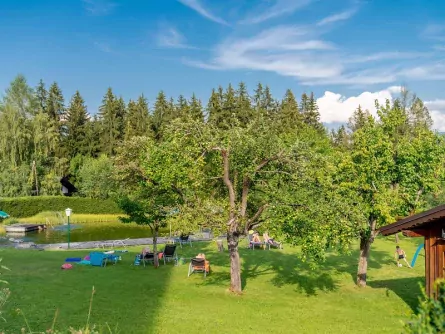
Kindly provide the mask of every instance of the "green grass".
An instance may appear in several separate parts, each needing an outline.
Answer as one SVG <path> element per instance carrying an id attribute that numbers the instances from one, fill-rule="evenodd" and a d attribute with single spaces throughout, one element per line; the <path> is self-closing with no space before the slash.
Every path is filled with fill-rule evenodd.
<path id="1" fill-rule="evenodd" d="M 75 266 L 72 270 L 62 271 L 60 267 L 66 257 L 87 255 L 87 251 L 40 251 L 0 250 L 4 265 L 10 268 L 2 277 L 10 282 L 12 294 L 3 315 L 8 322 L 0 325 L 6 332 L 18 333 L 25 323 L 15 310 L 20 309 L 25 313 L 32 330 L 47 330 L 51 325 L 55 310 L 59 309 L 57 328 L 80 327 L 86 322 L 92 286 L 96 289 L 93 306 L 91 322 L 100 325 L 118 326 L 121 333 L 203 333 L 352 333 L 401 333 L 402 321 L 407 321 L 417 305 L 420 294 L 419 282 L 423 284 L 424 276 L 423 251 L 413 269 L 396 267 L 393 258 L 395 244 L 393 239 L 378 239 L 373 246 L 369 267 L 368 287 L 363 289 L 356 288 L 354 282 L 358 253 L 355 249 L 350 256 L 330 254 L 328 260 L 319 269 L 312 271 L 297 258 L 295 249 L 287 247 L 283 250 L 247 250 L 243 244 L 240 250 L 242 260 L 244 293 L 241 297 L 228 293 L 229 272 L 228 253 L 217 253 L 215 243 L 194 244 L 193 248 L 186 246 L 178 250 L 180 256 L 189 257 L 203 251 L 211 262 L 212 273 L 205 279 L 198 273 L 187 279 L 188 265 L 162 265 L 157 269 L 131 266 L 135 253 L 124 254 L 122 262 L 105 268 Z M 421 239 L 401 239 L 401 246 L 412 257 Z"/>

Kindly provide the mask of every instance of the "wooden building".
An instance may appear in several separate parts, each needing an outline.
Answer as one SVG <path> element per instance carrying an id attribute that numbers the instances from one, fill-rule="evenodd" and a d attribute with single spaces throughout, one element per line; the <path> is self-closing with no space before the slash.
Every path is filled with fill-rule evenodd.
<path id="1" fill-rule="evenodd" d="M 408 235 L 420 237 L 424 237 L 425 244 L 425 265 L 426 293 L 432 297 L 436 297 L 437 292 L 434 288 L 434 283 L 436 279 L 444 277 L 445 263 L 445 204 L 432 209 L 400 220 L 394 223 L 380 228 L 379 230 L 382 235 L 386 236 L 405 231 L 409 231 Z"/>

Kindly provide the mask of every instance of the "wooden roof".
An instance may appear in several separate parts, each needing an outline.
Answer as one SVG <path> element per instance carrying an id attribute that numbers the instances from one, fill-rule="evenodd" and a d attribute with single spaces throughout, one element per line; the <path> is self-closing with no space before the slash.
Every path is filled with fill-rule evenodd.
<path id="1" fill-rule="evenodd" d="M 431 223 L 442 218 L 445 218 L 445 205 L 441 205 L 431 209 L 427 211 L 422 212 L 418 214 L 404 218 L 394 223 L 384 226 L 379 229 L 380 233 L 385 236 L 389 235 L 394 234 L 403 230 L 407 230 L 414 229 L 418 228 L 426 224 Z"/>

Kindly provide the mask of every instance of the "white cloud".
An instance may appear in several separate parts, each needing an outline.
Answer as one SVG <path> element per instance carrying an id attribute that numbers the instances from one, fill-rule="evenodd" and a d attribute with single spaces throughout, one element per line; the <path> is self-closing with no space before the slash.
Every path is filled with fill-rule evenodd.
<path id="1" fill-rule="evenodd" d="M 443 24 L 428 24 L 423 31 L 422 34 L 423 37 L 434 40 L 438 40 L 445 41 L 445 25 Z"/>
<path id="2" fill-rule="evenodd" d="M 318 26 L 322 26 L 340 21 L 346 20 L 353 16 L 357 11 L 356 9 L 353 9 L 345 11 L 335 14 L 334 14 L 323 19 L 318 22 L 317 23 Z"/>
<path id="3" fill-rule="evenodd" d="M 373 92 L 364 92 L 357 96 L 346 97 L 339 94 L 328 91 L 325 92 L 323 96 L 317 99 L 317 104 L 319 108 L 321 121 L 327 123 L 334 123 L 338 122 L 342 123 L 346 123 L 353 113 L 358 108 L 359 104 L 363 110 L 368 110 L 372 115 L 376 116 L 375 102 L 377 99 L 380 103 L 384 103 L 387 99 L 392 100 L 394 95 L 400 91 L 401 87 L 397 86 L 393 86 L 384 90 Z"/>
<path id="4" fill-rule="evenodd" d="M 435 99 L 437 100 L 425 101 L 425 105 L 428 107 L 429 111 L 434 123 L 434 128 L 440 131 L 444 132 L 445 130 L 445 100 Z"/>
<path id="5" fill-rule="evenodd" d="M 434 63 L 429 63 L 425 65 L 417 66 L 403 70 L 401 74 L 411 79 L 424 80 L 424 79 L 429 80 L 445 80 L 445 62 L 441 61 Z"/>
<path id="6" fill-rule="evenodd" d="M 117 6 L 117 4 L 109 1 L 107 0 L 82 0 L 83 3 L 85 8 L 90 14 L 100 16 L 109 15 Z"/>
<path id="7" fill-rule="evenodd" d="M 371 92 L 367 91 L 355 96 L 346 97 L 340 94 L 328 91 L 325 92 L 323 96 L 317 99 L 317 104 L 319 108 L 321 121 L 325 123 L 347 123 L 352 114 L 358 108 L 359 104 L 363 110 L 368 110 L 373 116 L 377 117 L 375 105 L 376 100 L 382 105 L 387 99 L 392 100 L 400 94 L 402 87 L 400 86 L 392 86 L 383 90 L 375 92 Z M 439 131 L 445 131 L 445 100 L 437 99 L 435 100 L 425 101 L 425 104 L 428 108 L 433 121 L 433 128 Z"/>
<path id="8" fill-rule="evenodd" d="M 201 4 L 199 0 L 178 0 L 179 2 L 188 7 L 192 9 L 198 13 L 202 16 L 214 22 L 225 25 L 229 25 L 225 20 L 221 18 L 216 16 L 213 14 Z"/>
<path id="9" fill-rule="evenodd" d="M 263 22 L 283 15 L 292 13 L 301 8 L 305 7 L 315 0 L 275 0 L 274 5 L 265 9 L 261 8 L 255 10 L 244 19 L 239 22 L 241 24 L 255 24 Z"/>
<path id="10" fill-rule="evenodd" d="M 185 37 L 173 27 L 163 27 L 157 37 L 157 44 L 162 47 L 169 48 L 185 48 L 189 49 L 194 48 L 194 47 L 187 45 Z"/>
<path id="11" fill-rule="evenodd" d="M 303 84 L 310 85 L 333 84 L 353 85 L 357 86 L 383 83 L 387 84 L 416 76 L 420 78 L 421 74 L 416 74 L 415 67 L 401 68 L 402 60 L 410 60 L 417 61 L 427 54 L 426 53 L 393 51 L 373 53 L 364 55 L 357 55 L 344 53 L 331 42 L 321 39 L 318 32 L 310 27 L 292 26 L 279 26 L 258 32 L 255 36 L 244 38 L 229 38 L 215 47 L 213 57 L 208 61 L 194 59 L 183 60 L 186 64 L 211 70 L 220 69 L 237 69 L 267 71 L 276 73 L 280 75 L 294 77 L 300 80 Z M 379 62 L 397 59 L 400 64 L 394 65 Z M 357 67 L 362 63 L 372 63 L 372 67 L 363 68 Z M 436 71 L 436 77 L 440 73 Z"/>

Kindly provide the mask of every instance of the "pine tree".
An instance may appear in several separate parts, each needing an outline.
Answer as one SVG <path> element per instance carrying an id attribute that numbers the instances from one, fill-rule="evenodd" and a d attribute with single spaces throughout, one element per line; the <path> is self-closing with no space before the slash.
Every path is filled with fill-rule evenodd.
<path id="1" fill-rule="evenodd" d="M 263 102 L 264 98 L 264 92 L 263 87 L 261 83 L 258 83 L 257 87 L 254 91 L 253 103 L 256 111 L 260 113 L 263 109 L 264 110 Z"/>
<path id="2" fill-rule="evenodd" d="M 253 111 L 250 98 L 247 89 L 246 85 L 242 82 L 239 83 L 238 89 L 236 93 L 236 116 L 240 123 L 241 124 L 246 124 L 252 120 L 253 116 Z"/>
<path id="3" fill-rule="evenodd" d="M 87 151 L 86 146 L 88 146 L 86 132 L 86 128 L 89 121 L 89 116 L 83 99 L 77 90 L 72 98 L 69 106 L 67 110 L 65 123 L 66 125 L 66 136 L 64 140 L 64 146 L 67 157 L 72 158 L 79 154 L 85 154 Z"/>
<path id="4" fill-rule="evenodd" d="M 303 114 L 309 110 L 310 109 L 309 104 L 309 98 L 306 93 L 303 93 L 301 97 L 300 108 L 300 112 Z"/>
<path id="5" fill-rule="evenodd" d="M 268 86 L 266 86 L 264 90 L 263 98 L 261 103 L 262 107 L 266 112 L 269 117 L 274 118 L 277 113 L 279 109 L 279 105 L 278 101 L 275 101 L 272 95 Z"/>
<path id="6" fill-rule="evenodd" d="M 281 109 L 280 116 L 281 126 L 284 128 L 288 128 L 295 129 L 301 124 L 302 120 L 301 115 L 299 111 L 298 104 L 292 91 L 288 89 L 285 94 L 285 96 L 281 104 Z"/>
<path id="7" fill-rule="evenodd" d="M 332 131 L 332 142 L 334 146 L 339 148 L 342 149 L 347 149 L 349 146 L 349 136 L 344 125 L 342 125 L 337 131 L 333 130 Z"/>
<path id="8" fill-rule="evenodd" d="M 409 113 L 409 119 L 411 126 L 415 129 L 426 129 L 430 130 L 432 128 L 433 122 L 428 109 L 420 98 L 415 97 L 412 102 L 409 108 L 408 115 Z"/>
<path id="9" fill-rule="evenodd" d="M 55 81 L 50 87 L 48 94 L 47 107 L 46 111 L 51 119 L 55 120 L 56 122 L 60 122 L 63 118 L 65 113 L 64 98 L 61 90 Z"/>
<path id="10" fill-rule="evenodd" d="M 156 141 L 160 141 L 162 138 L 162 134 L 165 127 L 169 120 L 171 107 L 163 91 L 160 91 L 157 96 L 154 108 L 152 126 L 153 135 Z"/>
<path id="11" fill-rule="evenodd" d="M 189 110 L 190 118 L 194 120 L 202 122 L 204 121 L 204 117 L 203 108 L 200 100 L 193 94 L 189 103 Z"/>
<path id="12" fill-rule="evenodd" d="M 36 94 L 35 92 L 37 102 L 38 104 L 39 111 L 45 113 L 47 112 L 48 98 L 48 93 L 45 87 L 45 85 L 42 79 L 41 79 L 36 89 Z"/>
<path id="13" fill-rule="evenodd" d="M 86 123 L 85 130 L 85 138 L 84 153 L 91 157 L 98 157 L 100 153 L 101 147 L 100 141 L 101 127 L 101 123 L 98 119 L 97 115 L 96 115 Z"/>
<path id="14" fill-rule="evenodd" d="M 127 140 L 135 136 L 141 136 L 148 135 L 150 123 L 150 118 L 147 101 L 143 95 L 139 97 L 137 102 L 130 100 L 127 107 L 128 111 L 126 117 L 126 122 L 125 139 Z"/>
<path id="15" fill-rule="evenodd" d="M 318 109 L 318 108 L 315 97 L 313 93 L 311 93 L 309 97 L 305 96 L 304 99 L 302 97 L 303 113 L 302 111 L 303 121 L 304 123 L 316 129 L 320 130 L 324 129 L 320 121 L 320 115 Z"/>
<path id="16" fill-rule="evenodd" d="M 185 120 L 188 118 L 189 114 L 189 107 L 188 102 L 184 97 L 183 95 L 179 95 L 177 103 L 175 107 L 177 116 L 183 120 Z"/>
<path id="17" fill-rule="evenodd" d="M 117 147 L 123 138 L 124 134 L 125 103 L 122 98 L 117 99 L 109 87 L 103 99 L 102 104 L 99 109 L 99 116 L 101 123 L 101 134 L 100 138 L 102 150 L 110 156 L 114 154 Z"/>
<path id="18" fill-rule="evenodd" d="M 369 111 L 367 110 L 364 111 L 360 105 L 359 106 L 353 113 L 348 122 L 348 128 L 353 132 L 355 132 L 363 127 L 364 127 L 368 120 L 370 115 Z"/>
<path id="19" fill-rule="evenodd" d="M 210 98 L 215 98 L 219 102 L 215 103 L 220 106 L 219 111 L 215 109 L 214 117 L 212 119 L 213 124 L 219 128 L 224 130 L 230 128 L 236 118 L 237 106 L 237 101 L 235 91 L 230 83 L 225 92 L 223 92 L 222 87 L 219 87 L 217 95 Z M 214 104 L 214 102 L 211 103 Z"/>
<path id="20" fill-rule="evenodd" d="M 207 105 L 208 121 L 212 124 L 217 126 L 221 121 L 222 109 L 222 102 L 221 91 L 215 91 L 215 89 L 212 89 L 212 92 Z"/>

